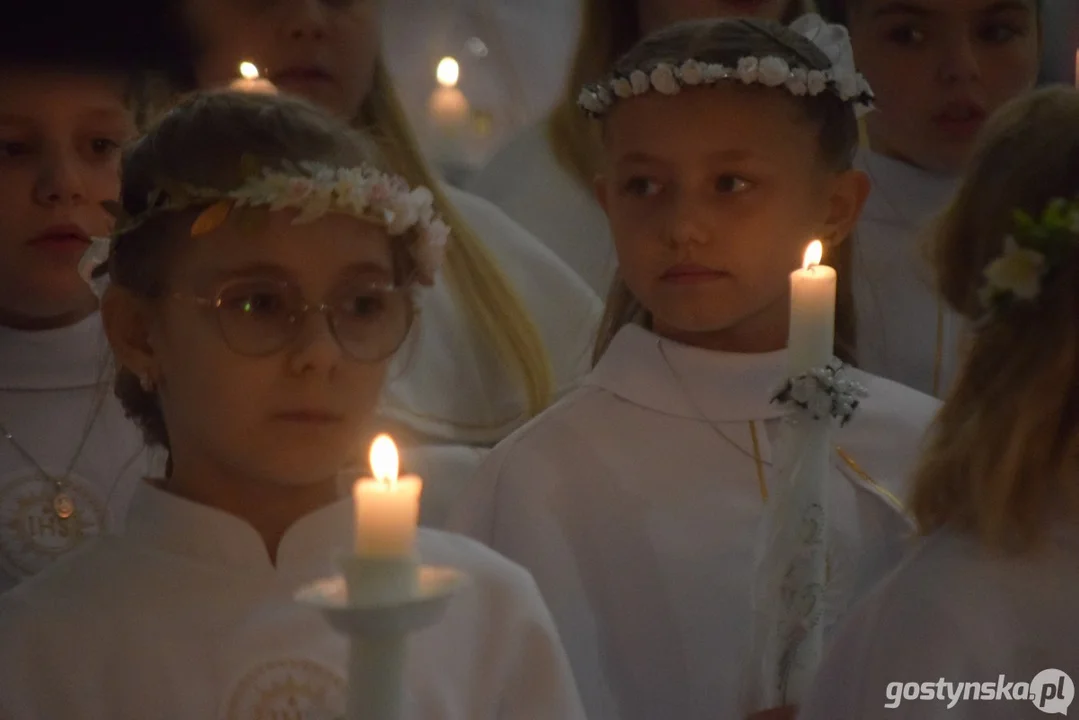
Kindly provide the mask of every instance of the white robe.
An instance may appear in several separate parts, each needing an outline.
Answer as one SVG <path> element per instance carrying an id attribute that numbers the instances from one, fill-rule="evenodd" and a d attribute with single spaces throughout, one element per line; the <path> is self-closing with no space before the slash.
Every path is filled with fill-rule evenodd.
<path id="1" fill-rule="evenodd" d="M 128 420 L 111 389 L 111 370 L 105 366 L 110 355 L 98 314 L 63 329 L 27 332 L 0 327 L 0 421 L 35 461 L 52 476 L 62 476 L 74 458 L 97 404 L 102 403 L 63 490 L 75 501 L 76 514 L 63 521 L 53 511 L 54 485 L 44 480 L 36 467 L 17 451 L 13 444 L 0 436 L 0 592 L 7 590 L 78 547 L 89 537 L 121 528 L 135 484 L 151 470 L 151 460 L 138 429 Z"/>
<path id="2" fill-rule="evenodd" d="M 77 561 L 59 564 L 0 598 L 0 713 L 6 720 L 127 720 L 165 718 L 180 720 L 260 720 L 264 718 L 330 719 L 343 713 L 348 644 L 317 611 L 294 602 L 293 595 L 302 585 L 335 572 L 334 557 L 351 546 L 354 520 L 352 501 L 341 501 L 302 518 L 282 538 L 275 567 L 255 529 L 234 517 L 142 484 L 136 494 L 127 535 L 104 539 L 86 548 Z M 406 697 L 403 720 L 584 720 L 572 678 L 552 622 L 528 573 L 466 538 L 421 529 L 417 547 L 424 563 L 455 566 L 472 578 L 451 601 L 442 621 L 410 637 L 405 671 Z"/>
<path id="3" fill-rule="evenodd" d="M 505 365 L 463 312 L 443 273 L 433 287 L 419 292 L 419 313 L 412 334 L 400 351 L 383 397 L 382 418 L 407 429 L 414 447 L 406 448 L 402 459 L 411 470 L 422 471 L 427 484 L 423 505 L 424 524 L 439 527 L 461 483 L 474 472 L 486 449 L 527 421 L 527 400 L 513 370 Z M 598 296 L 554 255 L 489 202 L 447 186 L 446 194 L 486 247 L 521 298 L 547 348 L 553 374 L 555 399 L 572 390 L 587 372 L 602 307 Z"/>
<path id="4" fill-rule="evenodd" d="M 499 445 L 488 458 L 450 524 L 530 569 L 556 619 L 591 720 L 708 720 L 741 718 L 744 663 L 749 654 L 754 549 L 764 501 L 755 465 L 751 426 L 755 429 L 768 483 L 774 440 L 784 411 L 769 400 L 785 373 L 786 352 L 752 355 L 724 354 L 677 345 L 634 325 L 622 329 L 584 387 Z M 912 390 L 854 371 L 872 394 L 848 426 L 837 433 L 837 442 L 875 482 L 865 481 L 837 459 L 829 491 L 831 583 L 826 598 L 829 628 L 854 594 L 897 561 L 910 524 L 889 496 L 898 492 L 936 401 Z M 680 378 L 672 374 L 660 351 L 660 342 Z"/>
<path id="5" fill-rule="evenodd" d="M 1079 683 L 1079 628 L 1075 605 L 1079 592 L 1079 525 L 1051 527 L 1052 543 L 1043 551 L 1019 556 L 1005 556 L 990 552 L 972 538 L 945 531 L 930 537 L 884 582 L 875 589 L 844 623 L 816 678 L 814 695 L 803 708 L 800 720 L 834 720 L 847 717 L 862 720 L 1004 720 L 1047 717 L 1029 700 L 1013 699 L 1020 689 L 1013 686 L 1012 700 L 958 699 L 954 708 L 947 708 L 957 690 L 937 685 L 941 679 L 951 683 L 992 683 L 994 690 L 1009 683 L 1030 683 L 1042 670 L 1055 669 L 1069 673 L 1073 683 Z M 890 683 L 930 683 L 936 686 L 933 699 L 901 700 L 898 707 L 886 710 Z M 940 690 L 950 699 L 940 700 Z"/>
<path id="6" fill-rule="evenodd" d="M 863 150 L 855 165 L 870 176 L 873 188 L 854 235 L 854 290 L 857 313 L 857 362 L 863 370 L 942 397 L 957 371 L 958 340 L 961 330 L 960 320 L 938 297 L 925 250 L 933 222 L 949 202 L 956 188 L 957 179 L 934 175 L 897 160 Z M 941 362 L 939 387 L 933 388 L 938 348 L 938 324 L 941 334 Z"/>
<path id="7" fill-rule="evenodd" d="M 496 153 L 480 171 L 468 180 L 468 189 L 491 201 L 527 230 L 539 239 L 577 273 L 602 297 L 606 297 L 617 263 L 606 216 L 593 196 L 592 191 L 564 169 L 555 158 L 546 134 L 546 123 L 540 123 L 525 130 Z"/>

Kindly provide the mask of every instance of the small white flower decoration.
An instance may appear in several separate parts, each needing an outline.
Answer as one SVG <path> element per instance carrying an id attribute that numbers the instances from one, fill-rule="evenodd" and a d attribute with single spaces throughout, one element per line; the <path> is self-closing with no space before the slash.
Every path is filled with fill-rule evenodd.
<path id="1" fill-rule="evenodd" d="M 986 289 L 993 295 L 1008 294 L 1023 300 L 1031 300 L 1037 297 L 1041 288 L 1041 280 L 1045 270 L 1045 256 L 1039 252 L 1019 246 L 1013 237 L 1008 236 L 1004 244 L 1004 254 L 989 264 L 985 269 L 984 274 L 987 280 Z"/>
<path id="2" fill-rule="evenodd" d="M 634 96 L 634 91 L 630 81 L 624 78 L 617 78 L 612 81 L 612 88 L 616 96 L 622 99 L 627 99 Z"/>
<path id="3" fill-rule="evenodd" d="M 650 77 L 652 86 L 659 92 L 666 95 L 674 95 L 680 92 L 681 86 L 675 76 L 673 67 L 666 64 L 659 64 L 652 72 Z"/>
<path id="4" fill-rule="evenodd" d="M 780 58 L 768 56 L 760 60 L 758 68 L 758 78 L 761 83 L 769 87 L 777 87 L 785 84 L 788 80 L 790 76 L 790 68 L 787 62 Z"/>
<path id="5" fill-rule="evenodd" d="M 803 68 L 794 68 L 791 72 L 791 77 L 787 84 L 788 90 L 796 96 L 805 96 L 808 92 L 808 72 Z"/>
<path id="6" fill-rule="evenodd" d="M 598 97 L 595 93 L 588 89 L 583 89 L 578 98 L 578 104 L 587 111 L 594 113 L 601 113 L 605 111 L 605 106 L 600 102 Z"/>
<path id="7" fill-rule="evenodd" d="M 650 80 L 648 75 L 642 70 L 634 70 L 631 74 L 629 78 L 634 94 L 639 95 L 646 93 L 650 88 Z"/>
<path id="8" fill-rule="evenodd" d="M 827 78 L 823 72 L 818 70 L 812 70 L 807 73 L 807 86 L 809 94 L 814 97 L 826 91 L 828 86 L 828 82 Z"/>
<path id="9" fill-rule="evenodd" d="M 736 73 L 738 78 L 745 84 L 752 84 L 758 82 L 759 64 L 759 59 L 755 57 L 744 57 L 739 60 L 738 67 Z"/>
<path id="10" fill-rule="evenodd" d="M 788 379 L 775 393 L 772 399 L 776 403 L 794 406 L 806 411 L 813 419 L 820 420 L 831 418 L 838 420 L 841 426 L 849 422 L 862 400 L 868 396 L 867 390 L 860 384 L 845 378 L 846 365 L 834 359 L 826 367 L 812 369 L 801 375 Z"/>
<path id="11" fill-rule="evenodd" d="M 704 80 L 704 73 L 701 64 L 692 59 L 684 62 L 679 71 L 682 81 L 686 84 L 692 86 L 700 85 Z"/>

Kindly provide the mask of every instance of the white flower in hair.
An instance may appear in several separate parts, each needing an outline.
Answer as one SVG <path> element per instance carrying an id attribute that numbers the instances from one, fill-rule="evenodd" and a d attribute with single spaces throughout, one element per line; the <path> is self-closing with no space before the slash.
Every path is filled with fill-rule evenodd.
<path id="1" fill-rule="evenodd" d="M 805 96 L 808 92 L 808 73 L 806 69 L 802 68 L 793 68 L 791 72 L 790 80 L 787 83 L 787 87 L 790 92 L 796 96 Z"/>
<path id="2" fill-rule="evenodd" d="M 693 86 L 700 85 L 704 80 L 704 75 L 702 65 L 695 60 L 691 59 L 682 64 L 679 73 L 683 82 L 688 85 Z"/>
<path id="3" fill-rule="evenodd" d="M 738 78 L 745 84 L 752 84 L 757 82 L 759 73 L 759 60 L 755 57 L 742 57 L 739 61 L 736 73 Z"/>
<path id="4" fill-rule="evenodd" d="M 649 76 L 641 70 L 634 70 L 631 74 L 629 79 L 635 95 L 640 95 L 648 92 L 651 87 Z"/>
<path id="5" fill-rule="evenodd" d="M 1019 246 L 1013 237 L 1008 236 L 1004 244 L 1004 253 L 986 267 L 984 274 L 988 282 L 986 289 L 993 295 L 1000 294 L 1010 294 L 1020 299 L 1031 300 L 1038 296 L 1041 286 L 1041 279 L 1045 268 L 1046 258 L 1042 253 Z"/>
<path id="6" fill-rule="evenodd" d="M 661 64 L 652 70 L 650 77 L 652 86 L 659 92 L 666 95 L 674 95 L 680 92 L 681 86 L 675 77 L 674 70 L 670 65 L 665 64 Z"/>
<path id="7" fill-rule="evenodd" d="M 809 94 L 814 97 L 826 91 L 827 89 L 827 78 L 823 72 L 818 70 L 810 70 L 807 75 L 807 86 Z"/>
<path id="8" fill-rule="evenodd" d="M 790 68 L 787 62 L 780 58 L 769 56 L 760 60 L 758 70 L 758 78 L 760 82 L 769 87 L 777 87 L 782 85 L 788 81 L 790 74 Z"/>
<path id="9" fill-rule="evenodd" d="M 853 51 L 848 30 L 842 25 L 828 23 L 819 14 L 807 14 L 797 19 L 790 25 L 791 29 L 813 42 L 830 60 L 833 72 L 837 76 L 849 75 L 853 76 L 857 75 Z"/>
<path id="10" fill-rule="evenodd" d="M 578 104 L 589 112 L 599 114 L 604 112 L 606 108 L 600 101 L 597 95 L 589 89 L 583 89 L 578 98 Z"/>
<path id="11" fill-rule="evenodd" d="M 612 81 L 612 88 L 616 96 L 622 99 L 627 99 L 633 97 L 634 93 L 633 87 L 629 81 L 624 78 L 617 78 Z"/>

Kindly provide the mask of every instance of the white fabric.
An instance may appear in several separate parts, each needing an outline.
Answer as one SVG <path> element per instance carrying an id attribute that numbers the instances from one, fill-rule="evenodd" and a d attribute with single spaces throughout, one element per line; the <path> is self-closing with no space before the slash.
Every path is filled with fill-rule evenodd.
<path id="1" fill-rule="evenodd" d="M 625 327 L 584 386 L 493 450 L 450 523 L 531 570 L 558 624 L 591 720 L 631 720 L 740 718 L 744 664 L 749 655 L 753 549 L 764 504 L 757 475 L 750 429 L 752 420 L 769 476 L 773 440 L 784 412 L 769 399 L 785 373 L 786 353 L 740 355 L 711 352 L 663 341 L 637 326 Z M 832 583 L 826 593 L 829 627 L 860 588 L 896 563 L 909 522 L 875 485 L 861 480 L 837 460 L 829 492 Z M 874 480 L 898 493 L 936 401 L 896 384 L 855 372 L 872 394 L 850 424 L 836 435 L 839 443 Z M 660 342 L 681 380 L 675 378 L 660 350 Z"/>
<path id="2" fill-rule="evenodd" d="M 0 599 L 0 715 L 9 720 L 168 718 L 179 720 L 256 720 L 273 717 L 334 718 L 342 713 L 348 641 L 333 631 L 318 612 L 293 601 L 293 593 L 304 584 L 335 572 L 334 557 L 352 545 L 353 503 L 343 500 L 300 519 L 282 539 L 275 568 L 255 530 L 234 516 L 177 498 L 143 483 L 136 494 L 127 535 L 104 539 L 87 548 L 77 562 L 58 564 Z M 550 618 L 528 573 L 467 539 L 430 530 L 420 530 L 417 550 L 425 563 L 458 567 L 472 579 L 452 600 L 442 621 L 410 638 L 405 677 L 408 692 L 403 720 L 584 720 L 568 667 Z"/>
<path id="3" fill-rule="evenodd" d="M 402 349 L 384 398 L 383 416 L 408 427 L 433 444 L 492 445 L 526 421 L 526 399 L 513 371 L 502 363 L 489 343 L 483 341 L 461 309 L 443 271 L 434 287 L 420 292 L 420 314 L 412 336 Z M 477 234 L 522 299 L 546 345 L 552 365 L 556 398 L 573 389 L 586 372 L 602 307 L 598 297 L 550 252 L 490 203 L 456 189 L 444 187 L 451 201 Z"/>
<path id="4" fill-rule="evenodd" d="M 987 550 L 972 539 L 945 531 L 931 537 L 865 599 L 844 624 L 817 677 L 815 696 L 806 704 L 800 720 L 834 720 L 841 717 L 868 720 L 1008 720 L 1047 717 L 1029 700 L 959 700 L 953 709 L 947 709 L 950 700 L 903 700 L 896 709 L 886 709 L 888 683 L 990 683 L 1029 682 L 1046 668 L 1070 673 L 1073 683 L 1079 681 L 1079 628 L 1075 618 L 1075 599 L 1079 594 L 1079 527 L 1052 527 L 1053 540 L 1047 548 L 1027 555 L 1005 556 Z"/>
<path id="5" fill-rule="evenodd" d="M 538 238 L 576 272 L 603 298 L 607 295 L 617 262 L 606 217 L 589 188 L 583 185 L 557 162 L 546 135 L 546 123 L 540 123 L 525 130 L 500 150 L 467 184 L 468 189 L 491 201 L 532 234 Z"/>
<path id="6" fill-rule="evenodd" d="M 102 404 L 65 488 L 76 504 L 76 516 L 62 521 L 54 514 L 52 502 L 57 490 L 7 440 L 0 436 L 0 593 L 78 547 L 86 539 L 99 533 L 116 531 L 121 525 L 135 484 L 150 470 L 151 460 L 138 429 L 127 419 L 111 390 L 111 371 L 107 368 L 108 348 L 99 317 L 96 313 L 76 325 L 55 330 L 28 333 L 0 327 L 0 420 L 16 441 L 49 473 L 59 477 L 67 470 L 99 400 Z"/>
<path id="7" fill-rule="evenodd" d="M 950 200 L 956 188 L 957 179 L 933 175 L 905 163 L 865 150 L 858 156 L 857 167 L 868 174 L 872 183 L 872 191 L 857 227 L 854 238 L 854 292 L 857 311 L 857 357 L 859 366 L 868 372 L 891 379 L 932 395 L 937 348 L 938 311 L 943 310 L 943 334 L 941 375 L 937 395 L 942 396 L 953 379 L 957 366 L 958 343 L 961 330 L 960 318 L 938 300 L 925 250 L 932 223 Z"/>

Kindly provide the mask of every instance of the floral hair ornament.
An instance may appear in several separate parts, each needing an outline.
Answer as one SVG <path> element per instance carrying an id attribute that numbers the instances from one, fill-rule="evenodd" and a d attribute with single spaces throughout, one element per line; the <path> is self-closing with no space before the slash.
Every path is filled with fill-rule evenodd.
<path id="1" fill-rule="evenodd" d="M 984 271 L 985 283 L 979 291 L 979 299 L 990 315 L 1005 310 L 1017 302 L 1032 302 L 1039 296 L 1044 279 L 1055 269 L 1072 257 L 1079 244 L 1079 198 L 1068 200 L 1058 198 L 1051 201 L 1037 220 L 1019 209 L 1013 213 L 1014 231 L 1004 241 L 1004 253 L 986 266 Z"/>
<path id="2" fill-rule="evenodd" d="M 872 110 L 874 96 L 866 79 L 856 71 L 849 33 L 845 27 L 828 23 L 815 13 L 800 18 L 790 25 L 791 29 L 813 42 L 830 59 L 830 69 L 820 70 L 790 65 L 786 60 L 774 56 L 744 57 L 733 67 L 689 59 L 678 65 L 661 62 L 652 67 L 635 69 L 628 77 L 612 76 L 599 83 L 586 86 L 579 95 L 578 104 L 591 118 L 603 117 L 617 101 L 631 98 L 654 90 L 666 95 L 677 95 L 684 87 L 709 86 L 724 81 L 739 81 L 745 84 L 759 84 L 771 87 L 783 87 L 796 96 L 816 96 L 829 91 L 845 102 L 853 103 L 859 117 Z"/>
<path id="3" fill-rule="evenodd" d="M 263 207 L 271 211 L 291 209 L 300 211 L 292 224 L 311 223 L 330 213 L 343 213 L 384 227 L 390 236 L 399 237 L 415 233 L 410 250 L 417 267 L 417 281 L 432 286 L 450 237 L 450 227 L 435 213 L 433 193 L 425 187 L 411 188 L 403 178 L 384 173 L 368 165 L 346 168 L 311 162 L 282 162 L 279 167 L 266 167 L 246 156 L 243 161 L 245 179 L 239 187 L 227 191 L 164 183 L 150 195 L 145 212 L 129 217 L 117 203 L 105 203 L 106 209 L 116 217 L 116 226 L 111 237 L 94 239 L 79 265 L 79 272 L 88 282 L 95 268 L 107 261 L 114 239 L 136 228 L 162 212 L 179 211 L 202 205 L 206 206 L 192 224 L 191 235 L 195 237 L 209 233 L 221 226 L 237 207 Z"/>

